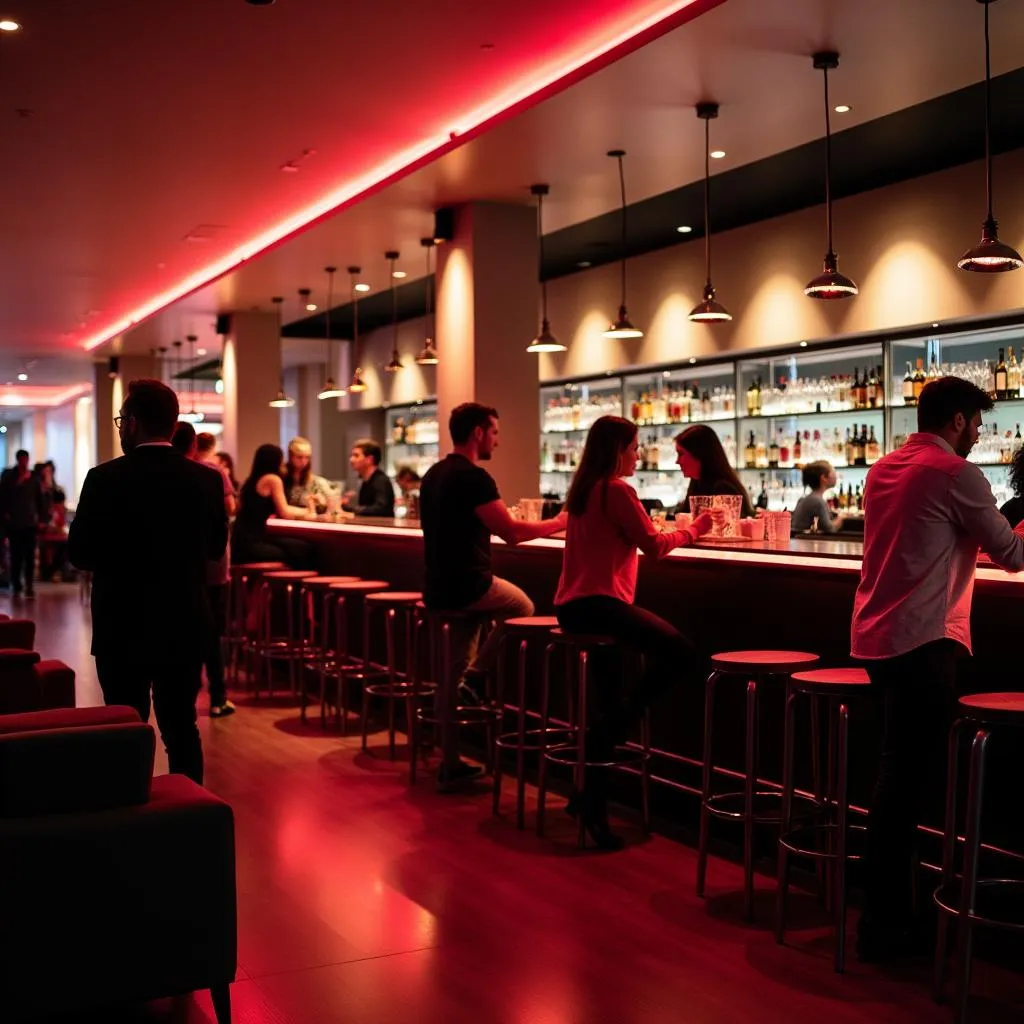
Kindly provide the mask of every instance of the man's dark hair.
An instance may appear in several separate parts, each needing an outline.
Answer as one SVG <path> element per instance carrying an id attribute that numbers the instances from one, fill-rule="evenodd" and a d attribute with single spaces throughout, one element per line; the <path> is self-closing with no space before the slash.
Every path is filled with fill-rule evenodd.
<path id="1" fill-rule="evenodd" d="M 496 409 L 476 402 L 469 402 L 458 405 L 452 412 L 449 419 L 449 432 L 453 443 L 459 445 L 467 442 L 475 429 L 479 427 L 484 430 L 488 429 L 491 418 L 498 419 L 498 413 Z"/>
<path id="2" fill-rule="evenodd" d="M 197 449 L 198 453 L 205 455 L 215 450 L 217 441 L 216 436 L 211 433 L 203 431 L 197 434 Z"/>
<path id="3" fill-rule="evenodd" d="M 967 421 L 971 421 L 976 413 L 993 409 L 993 401 L 989 395 L 972 383 L 961 378 L 949 376 L 928 382 L 922 391 L 918 401 L 917 422 L 919 431 L 935 432 L 950 425 L 957 413 L 962 413 Z"/>
<path id="4" fill-rule="evenodd" d="M 410 466 L 402 466 L 397 471 L 395 477 L 396 480 L 401 480 L 406 479 L 415 482 L 420 482 L 421 478 L 419 473 Z"/>
<path id="5" fill-rule="evenodd" d="M 182 455 L 189 455 L 196 437 L 196 432 L 192 424 L 185 422 L 179 422 L 176 426 L 171 439 L 172 447 Z"/>
<path id="6" fill-rule="evenodd" d="M 173 435 L 179 414 L 179 406 L 177 396 L 174 391 L 162 382 L 154 379 L 136 379 L 129 382 L 127 394 L 123 404 L 123 415 L 133 417 L 143 433 L 152 438 L 169 440 Z"/>
<path id="7" fill-rule="evenodd" d="M 27 460 L 29 457 L 29 452 L 23 449 L 19 449 L 15 455 L 16 460 L 19 460 L 23 458 Z"/>
<path id="8" fill-rule="evenodd" d="M 380 445 L 372 439 L 366 438 L 357 440 L 353 445 L 353 448 L 359 448 L 365 455 L 373 460 L 376 466 L 380 465 L 382 457 L 382 450 Z"/>

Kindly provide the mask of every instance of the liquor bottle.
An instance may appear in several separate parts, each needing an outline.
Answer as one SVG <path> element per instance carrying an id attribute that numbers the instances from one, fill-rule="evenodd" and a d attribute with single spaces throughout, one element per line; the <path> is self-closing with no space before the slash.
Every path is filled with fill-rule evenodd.
<path id="1" fill-rule="evenodd" d="M 779 463 L 779 457 L 780 453 L 779 446 L 774 436 L 773 435 L 768 451 L 768 464 L 769 468 L 777 468 Z"/>
<path id="2" fill-rule="evenodd" d="M 748 469 L 753 469 L 756 465 L 756 447 L 754 433 L 752 430 L 749 435 L 749 440 L 744 449 L 744 466 Z"/>
<path id="3" fill-rule="evenodd" d="M 864 507 L 863 500 L 863 492 L 860 484 L 857 484 L 856 493 L 854 500 L 854 507 L 862 512 Z"/>
<path id="4" fill-rule="evenodd" d="M 940 378 L 942 374 L 933 356 L 928 368 L 927 379 L 929 381 Z"/>
<path id="5" fill-rule="evenodd" d="M 857 390 L 857 408 L 863 409 L 868 407 L 868 371 L 866 367 Z"/>
<path id="6" fill-rule="evenodd" d="M 1017 360 L 1012 346 L 1009 347 L 1008 375 L 1007 385 L 1008 397 L 1012 399 L 1016 399 L 1020 397 L 1021 382 L 1021 368 Z"/>
<path id="7" fill-rule="evenodd" d="M 909 406 L 916 405 L 916 395 L 914 381 L 914 375 L 909 360 L 906 364 L 906 373 L 903 380 L 903 404 Z"/>
<path id="8" fill-rule="evenodd" d="M 1012 450 L 1014 455 L 1024 444 L 1024 439 L 1021 434 L 1020 423 L 1016 424 L 1016 432 L 1013 439 Z"/>
<path id="9" fill-rule="evenodd" d="M 880 457 L 880 446 L 876 438 L 874 426 L 871 426 L 866 448 L 866 462 L 870 465 L 875 463 Z"/>
<path id="10" fill-rule="evenodd" d="M 848 503 L 846 493 L 842 484 L 838 489 L 837 500 L 838 508 L 841 510 L 846 510 Z"/>
<path id="11" fill-rule="evenodd" d="M 755 504 L 757 508 L 766 509 L 768 508 L 768 498 L 765 480 L 765 475 L 761 474 L 760 478 L 761 488 Z"/>
<path id="12" fill-rule="evenodd" d="M 801 435 L 799 430 L 797 430 L 795 436 L 792 453 L 793 462 L 795 466 L 800 467 L 803 465 L 803 450 L 801 442 Z"/>
<path id="13" fill-rule="evenodd" d="M 870 369 L 866 387 L 866 398 L 865 407 L 869 409 L 875 408 L 877 400 L 878 379 L 873 368 Z"/>
<path id="14" fill-rule="evenodd" d="M 998 351 L 999 357 L 995 370 L 995 396 L 997 400 L 1005 400 L 1007 397 L 1007 380 L 1008 372 L 1006 363 L 1004 357 L 1004 351 L 1001 347 Z"/>
<path id="15" fill-rule="evenodd" d="M 638 396 L 631 404 L 631 415 L 630 417 L 634 423 L 638 423 L 641 415 L 641 404 Z"/>
<path id="16" fill-rule="evenodd" d="M 926 383 L 926 377 L 923 367 L 923 358 L 918 358 L 916 362 L 916 369 L 913 381 L 915 405 L 918 401 Z"/>
<path id="17" fill-rule="evenodd" d="M 859 466 L 864 464 L 865 454 L 864 446 L 861 441 L 861 437 L 855 424 L 852 431 L 852 458 L 849 464 Z"/>
<path id="18" fill-rule="evenodd" d="M 779 462 L 781 467 L 789 467 L 792 465 L 791 460 L 791 452 L 789 443 L 783 434 L 782 428 L 779 428 Z"/>
<path id="19" fill-rule="evenodd" d="M 759 436 L 756 445 L 755 466 L 758 468 L 768 468 L 768 463 L 767 447 L 763 438 Z"/>
<path id="20" fill-rule="evenodd" d="M 846 465 L 850 466 L 854 465 L 855 452 L 853 442 L 851 436 L 851 429 L 847 427 L 844 451 L 844 457 Z"/>
<path id="21" fill-rule="evenodd" d="M 541 445 L 540 460 L 541 472 L 548 472 L 551 467 L 551 461 L 550 450 L 546 440 L 544 440 Z"/>

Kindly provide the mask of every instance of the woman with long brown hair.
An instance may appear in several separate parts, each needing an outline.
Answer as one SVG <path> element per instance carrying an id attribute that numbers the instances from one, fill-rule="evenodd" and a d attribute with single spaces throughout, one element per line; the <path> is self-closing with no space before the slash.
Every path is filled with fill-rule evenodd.
<path id="1" fill-rule="evenodd" d="M 686 429 L 675 437 L 677 464 L 690 482 L 688 490 L 681 507 L 682 512 L 690 512 L 689 498 L 693 496 L 728 495 L 739 495 L 742 500 L 741 517 L 753 517 L 754 513 L 748 493 L 728 459 L 724 449 L 715 431 L 705 424 L 697 424 Z"/>
<path id="2" fill-rule="evenodd" d="M 638 549 L 651 558 L 662 558 L 678 547 L 691 545 L 711 528 L 712 518 L 705 513 L 684 530 L 658 533 L 627 479 L 635 473 L 638 448 L 637 426 L 621 417 L 603 416 L 592 425 L 567 500 L 568 522 L 562 571 L 555 600 L 558 621 L 565 631 L 613 636 L 621 646 L 644 654 L 646 662 L 645 674 L 631 694 L 621 694 L 621 666 L 594 663 L 597 705 L 604 709 L 594 720 L 586 740 L 590 760 L 607 759 L 616 744 L 621 743 L 652 701 L 695 665 L 698 655 L 690 642 L 672 625 L 651 612 L 634 605 L 638 567 Z M 607 776 L 601 769 L 588 772 L 587 792 L 575 795 L 569 810 L 580 813 L 593 840 L 603 848 L 619 849 L 623 841 L 609 830 L 607 818 Z"/>

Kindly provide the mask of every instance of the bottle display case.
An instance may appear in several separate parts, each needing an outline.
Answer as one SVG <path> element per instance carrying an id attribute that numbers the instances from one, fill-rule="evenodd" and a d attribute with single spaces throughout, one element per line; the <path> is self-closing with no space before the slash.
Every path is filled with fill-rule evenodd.
<path id="1" fill-rule="evenodd" d="M 393 405 L 386 410 L 385 471 L 392 478 L 401 467 L 410 467 L 422 476 L 438 460 L 439 446 L 439 434 L 436 401 L 431 399 L 405 405 Z"/>
<path id="2" fill-rule="evenodd" d="M 680 501 L 688 486 L 675 463 L 674 436 L 693 423 L 706 422 L 715 430 L 754 503 L 772 509 L 792 509 L 803 493 L 802 468 L 823 459 L 835 467 L 838 481 L 830 497 L 836 506 L 852 512 L 860 508 L 867 471 L 884 453 L 899 448 L 916 428 L 916 401 L 927 381 L 952 374 L 972 381 L 992 396 L 996 407 L 984 416 L 984 429 L 970 459 L 984 468 L 999 503 L 1011 496 L 1008 479 L 1009 464 L 1024 441 L 1024 326 L 837 345 L 809 345 L 763 355 L 741 355 L 737 359 L 659 367 L 541 387 L 540 492 L 551 498 L 564 498 L 593 420 L 610 413 L 632 419 L 639 427 L 640 453 L 634 484 L 640 496 L 671 506 Z"/>

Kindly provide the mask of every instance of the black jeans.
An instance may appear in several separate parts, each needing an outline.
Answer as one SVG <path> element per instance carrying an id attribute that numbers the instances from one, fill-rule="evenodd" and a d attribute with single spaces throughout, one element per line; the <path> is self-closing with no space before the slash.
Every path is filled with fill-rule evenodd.
<path id="1" fill-rule="evenodd" d="M 947 764 L 948 735 L 956 697 L 956 657 L 962 649 L 955 641 L 944 639 L 928 643 L 894 659 L 863 662 L 884 711 L 883 744 L 877 780 L 869 811 L 865 865 L 865 920 L 873 926 L 905 927 L 911 921 L 913 885 L 912 865 L 917 843 L 917 828 L 927 796 L 926 785 L 933 784 L 940 789 L 946 774 L 937 770 Z"/>
<path id="2" fill-rule="evenodd" d="M 568 632 L 599 634 L 614 637 L 623 647 L 645 656 L 645 672 L 630 694 L 623 693 L 623 674 L 619 651 L 602 651 L 593 661 L 594 696 L 604 737 L 614 743 L 623 742 L 646 708 L 675 683 L 692 673 L 700 662 L 694 645 L 669 623 L 647 610 L 611 597 L 595 596 L 572 601 L 556 608 L 559 625 Z"/>
<path id="3" fill-rule="evenodd" d="M 33 589 L 37 535 L 36 527 L 19 528 L 11 527 L 8 531 L 10 550 L 12 587 L 17 594 L 24 586 L 28 591 Z"/>
<path id="4" fill-rule="evenodd" d="M 218 706 L 223 704 L 227 698 L 222 644 L 227 622 L 228 584 L 219 584 L 206 587 L 214 623 L 214 629 L 209 638 L 204 656 L 204 663 L 211 706 Z"/>
<path id="5" fill-rule="evenodd" d="M 144 722 L 149 720 L 151 698 L 162 740 L 167 753 L 170 772 L 185 775 L 201 785 L 203 781 L 203 753 L 197 724 L 196 701 L 201 685 L 202 671 L 202 658 L 200 653 L 183 652 L 174 657 L 136 652 L 126 652 L 113 655 L 96 655 L 96 669 L 106 705 L 128 705 L 136 710 Z"/>
<path id="6" fill-rule="evenodd" d="M 309 569 L 314 561 L 313 547 L 307 542 L 296 538 L 286 537 L 276 537 L 272 540 L 241 540 L 232 546 L 231 555 L 231 563 L 236 564 L 276 561 L 284 562 L 290 569 Z"/>

